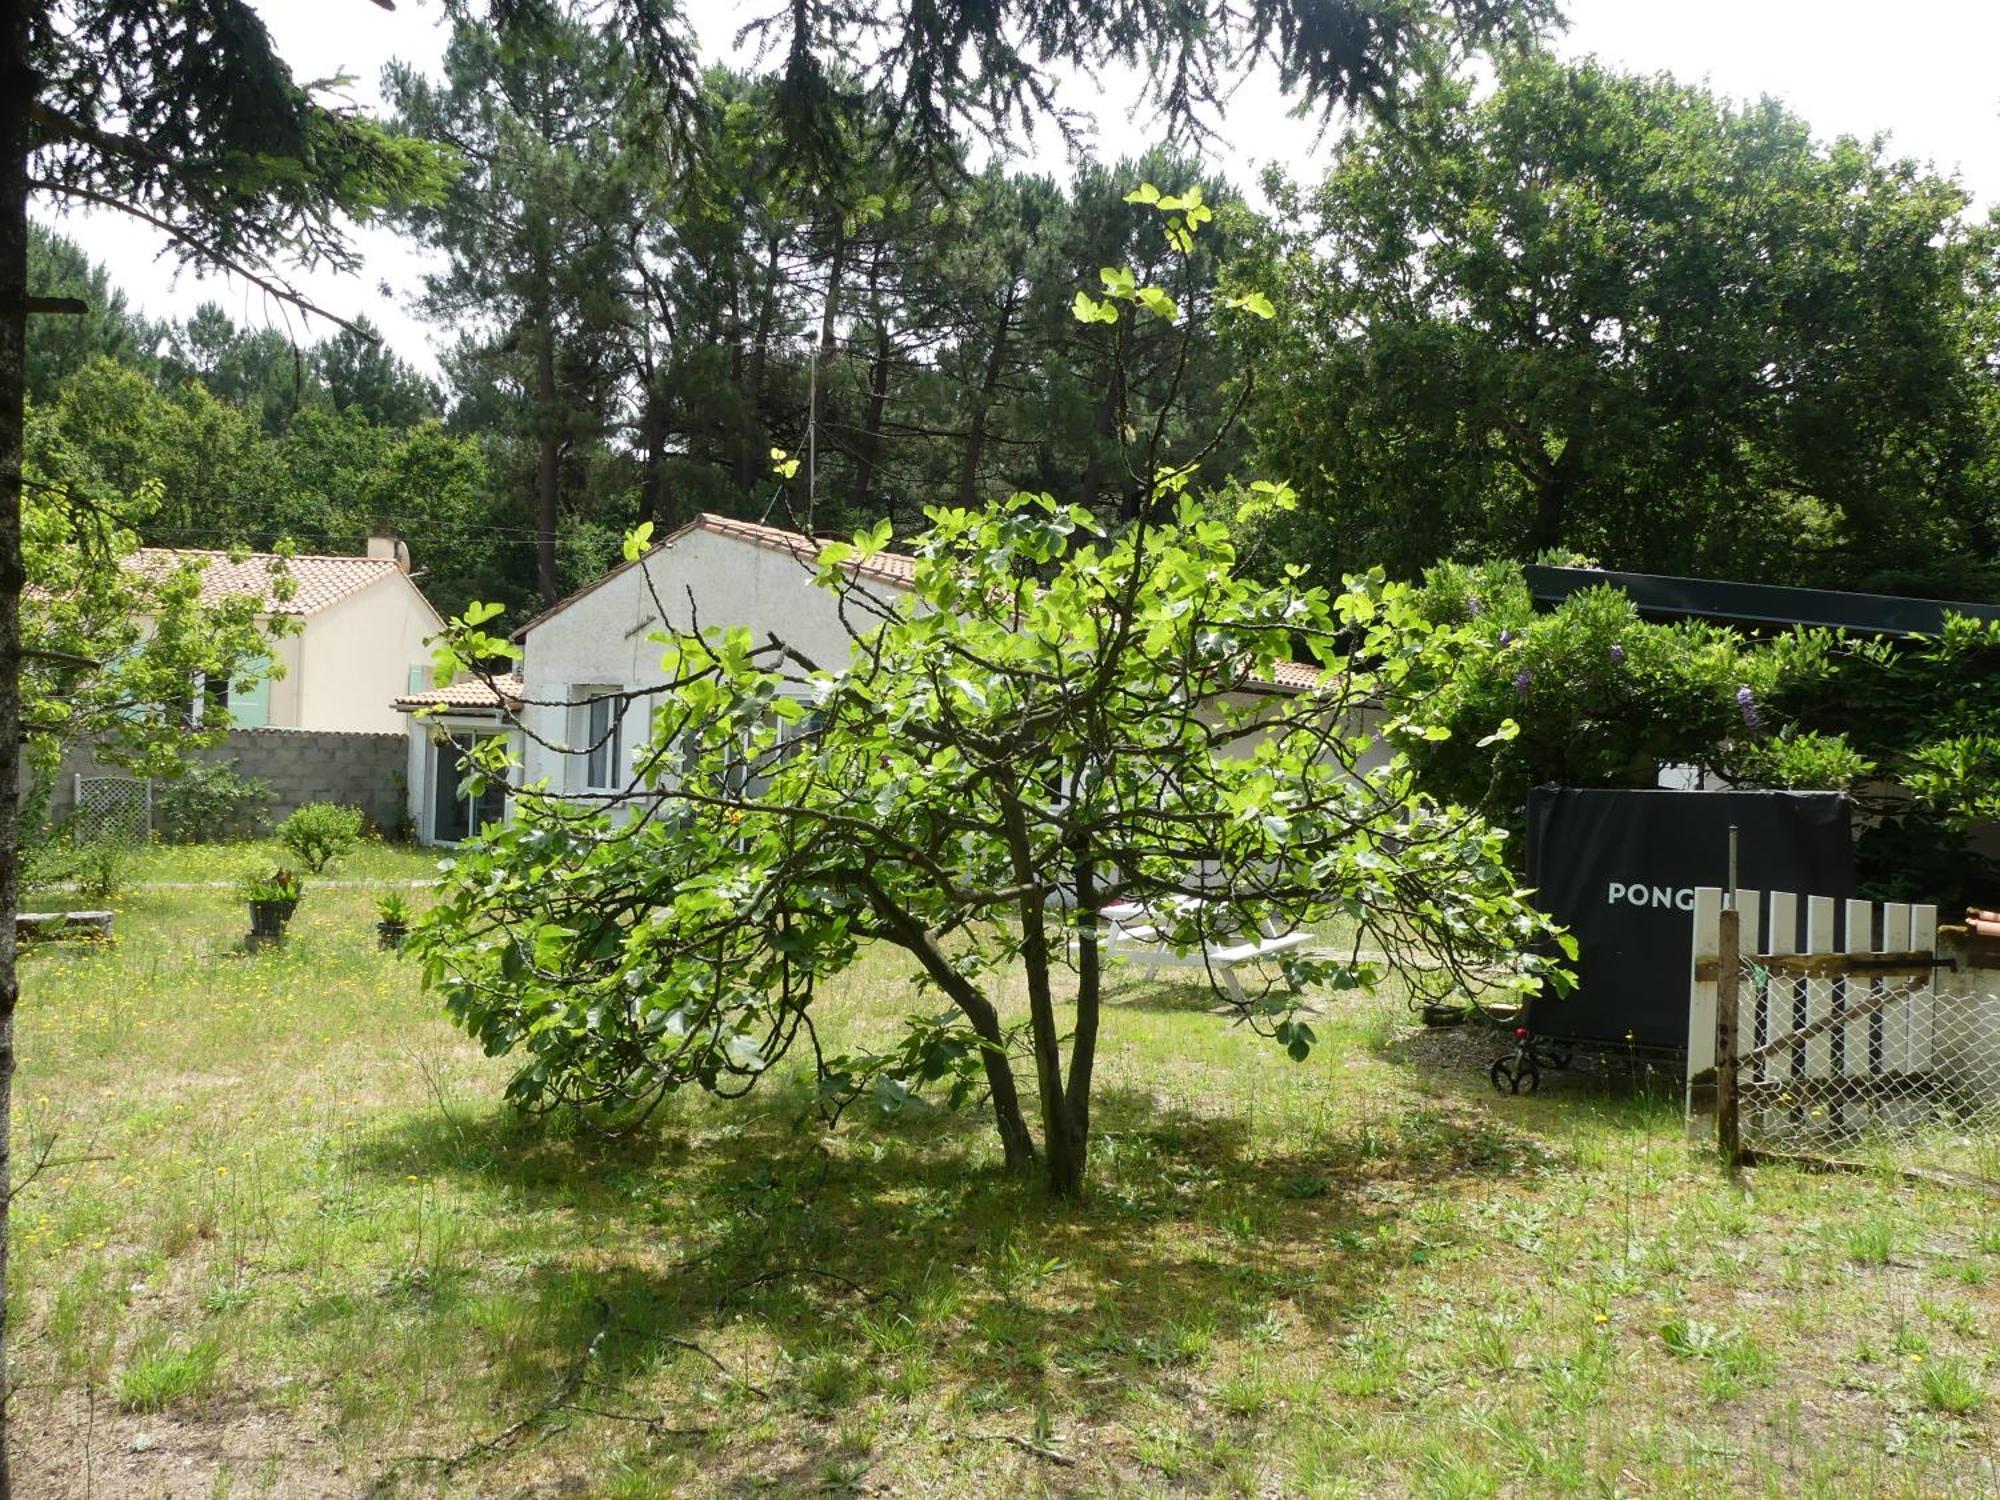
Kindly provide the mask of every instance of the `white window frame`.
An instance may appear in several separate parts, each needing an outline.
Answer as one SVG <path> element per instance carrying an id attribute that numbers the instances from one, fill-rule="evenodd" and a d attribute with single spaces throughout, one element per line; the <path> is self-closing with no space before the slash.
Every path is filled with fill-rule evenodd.
<path id="1" fill-rule="evenodd" d="M 424 797 L 419 821 L 423 842 L 430 847 L 456 848 L 461 841 L 440 838 L 437 826 L 438 785 L 444 755 L 456 753 L 453 742 L 463 738 L 476 742 L 496 737 L 505 739 L 510 759 L 517 757 L 520 749 L 518 737 L 508 729 L 490 720 L 454 718 L 438 721 L 425 749 Z M 498 823 L 510 822 L 515 808 L 512 791 L 504 793 Z M 453 800 L 468 803 L 468 827 L 477 806 L 460 787 Z"/>
<path id="2" fill-rule="evenodd" d="M 578 685 L 572 692 L 577 729 L 572 739 L 579 758 L 580 790 L 597 794 L 623 790 L 626 769 L 623 751 L 625 718 L 629 705 L 623 687 L 613 684 Z"/>

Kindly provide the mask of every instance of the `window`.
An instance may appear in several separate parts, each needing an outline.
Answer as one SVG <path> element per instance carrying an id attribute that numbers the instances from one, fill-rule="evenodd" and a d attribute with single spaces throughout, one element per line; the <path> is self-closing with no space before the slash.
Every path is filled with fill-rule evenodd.
<path id="1" fill-rule="evenodd" d="M 817 733 L 820 727 L 820 715 L 815 711 L 809 711 L 794 719 L 779 716 L 775 717 L 776 743 L 759 755 L 756 766 L 746 768 L 750 773 L 745 781 L 739 781 L 747 796 L 753 799 L 763 796 L 777 767 L 799 753 L 804 743 Z M 748 761 L 749 751 L 746 743 L 742 758 Z"/>
<path id="2" fill-rule="evenodd" d="M 488 778 L 477 796 L 471 795 L 464 783 L 472 778 L 471 751 L 487 736 L 461 731 L 433 744 L 431 836 L 435 843 L 456 844 L 505 819 L 507 790 L 504 780 Z"/>
<path id="3" fill-rule="evenodd" d="M 272 663 L 267 656 L 246 657 L 240 664 L 236 679 L 197 673 L 187 707 L 182 710 L 182 722 L 191 727 L 216 723 L 225 716 L 231 727 L 248 728 L 268 727 L 270 720 L 270 702 Z"/>
<path id="4" fill-rule="evenodd" d="M 623 775 L 622 734 L 626 704 L 620 687 L 599 685 L 577 688 L 572 695 L 579 700 L 576 742 L 583 753 L 583 789 L 595 791 L 618 790 Z"/>
<path id="5" fill-rule="evenodd" d="M 698 780 L 704 753 L 696 735 L 687 732 L 674 736 L 660 765 L 670 782 L 721 797 L 742 797 L 752 801 L 764 795 L 776 770 L 786 761 L 801 752 L 821 727 L 820 713 L 808 710 L 795 719 L 777 715 L 766 721 L 776 728 L 775 742 L 753 753 L 751 734 L 746 730 L 722 750 L 721 763 L 706 787 Z"/>

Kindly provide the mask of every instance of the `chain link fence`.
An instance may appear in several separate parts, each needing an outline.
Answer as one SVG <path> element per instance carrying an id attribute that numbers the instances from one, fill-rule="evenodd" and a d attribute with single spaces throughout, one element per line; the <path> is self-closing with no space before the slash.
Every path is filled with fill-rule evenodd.
<path id="1" fill-rule="evenodd" d="M 1909 953 L 1895 957 L 1743 954 L 1738 963 L 1736 1092 L 1742 1145 L 1755 1152 L 1856 1157 L 2000 1181 L 2000 971 L 1951 968 Z"/>

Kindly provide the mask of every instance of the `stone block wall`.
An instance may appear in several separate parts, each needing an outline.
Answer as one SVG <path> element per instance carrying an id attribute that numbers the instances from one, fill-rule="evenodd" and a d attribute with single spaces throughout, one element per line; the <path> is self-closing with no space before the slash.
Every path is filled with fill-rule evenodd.
<path id="1" fill-rule="evenodd" d="M 266 817 L 273 824 L 306 802 L 327 801 L 362 807 L 372 825 L 387 834 L 394 833 L 405 819 L 407 742 L 402 734 L 264 728 L 229 730 L 223 743 L 191 752 L 190 761 L 228 764 L 241 776 L 263 782 L 272 791 Z M 102 765 L 85 745 L 66 752 L 52 795 L 50 813 L 59 820 L 73 808 L 77 775 L 129 775 L 120 767 Z"/>

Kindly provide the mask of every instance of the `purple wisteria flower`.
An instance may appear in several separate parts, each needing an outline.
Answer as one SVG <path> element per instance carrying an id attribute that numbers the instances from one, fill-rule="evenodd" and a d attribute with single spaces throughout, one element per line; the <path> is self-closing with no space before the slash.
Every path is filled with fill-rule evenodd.
<path id="1" fill-rule="evenodd" d="M 1529 669 L 1523 668 L 1516 675 L 1513 681 L 1514 688 L 1518 696 L 1524 699 L 1528 696 L 1532 681 L 1532 675 Z"/>
<path id="2" fill-rule="evenodd" d="M 1467 603 L 1467 609 L 1470 617 L 1477 618 L 1483 613 L 1483 604 L 1477 595 L 1468 596 Z"/>
<path id="3" fill-rule="evenodd" d="M 1612 663 L 1622 663 L 1625 659 L 1625 651 L 1622 644 L 1614 643 L 1609 648 L 1609 655 Z"/>
<path id="4" fill-rule="evenodd" d="M 1744 725 L 1754 730 L 1760 726 L 1761 714 L 1753 692 L 1749 685 L 1743 684 L 1738 687 L 1735 696 Z"/>
<path id="5" fill-rule="evenodd" d="M 1513 633 L 1510 628 L 1503 628 L 1498 637 L 1498 644 L 1502 647 L 1506 647 L 1512 643 Z"/>

